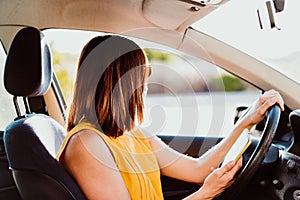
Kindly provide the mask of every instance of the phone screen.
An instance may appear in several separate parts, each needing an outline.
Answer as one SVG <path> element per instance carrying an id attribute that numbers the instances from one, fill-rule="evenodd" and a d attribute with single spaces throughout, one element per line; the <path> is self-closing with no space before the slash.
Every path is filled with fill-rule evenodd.
<path id="1" fill-rule="evenodd" d="M 246 128 L 241 134 L 239 137 L 230 149 L 226 155 L 222 163 L 221 167 L 226 164 L 230 161 L 234 160 L 237 161 L 242 155 L 249 146 L 251 144 L 251 140 L 249 137 L 248 131 Z"/>

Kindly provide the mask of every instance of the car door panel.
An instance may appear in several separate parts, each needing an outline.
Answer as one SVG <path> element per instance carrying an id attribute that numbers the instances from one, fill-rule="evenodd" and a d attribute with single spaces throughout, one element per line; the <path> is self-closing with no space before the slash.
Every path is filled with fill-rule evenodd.
<path id="1" fill-rule="evenodd" d="M 199 157 L 209 149 L 211 148 L 223 138 L 205 137 L 197 137 L 175 136 L 159 136 L 162 140 L 172 148 L 180 152 L 193 157 Z M 161 179 L 164 197 L 166 199 L 170 199 L 174 200 L 177 199 L 181 199 L 198 190 L 200 186 L 196 184 L 189 183 L 162 175 Z"/>

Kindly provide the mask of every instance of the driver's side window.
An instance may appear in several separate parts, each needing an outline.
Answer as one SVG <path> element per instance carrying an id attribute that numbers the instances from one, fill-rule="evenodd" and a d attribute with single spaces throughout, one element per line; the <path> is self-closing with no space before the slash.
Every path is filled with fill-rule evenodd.
<path id="1" fill-rule="evenodd" d="M 200 59 L 182 54 L 178 52 L 163 51 L 151 48 L 153 49 L 146 49 L 152 68 L 152 73 L 148 82 L 148 94 L 146 99 L 144 128 L 153 134 L 179 136 L 224 136 L 229 133 L 233 126 L 236 115 L 236 108 L 244 106 L 249 106 L 261 93 L 261 91 L 239 78 L 223 70 L 212 64 Z"/>

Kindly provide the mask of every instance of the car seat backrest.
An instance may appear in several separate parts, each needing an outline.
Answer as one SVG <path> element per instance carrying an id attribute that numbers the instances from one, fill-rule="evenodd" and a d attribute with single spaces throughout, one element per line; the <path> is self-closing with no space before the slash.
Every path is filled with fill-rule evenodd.
<path id="1" fill-rule="evenodd" d="M 27 102 L 27 97 L 34 97 L 44 95 L 47 91 L 51 83 L 52 77 L 52 70 L 50 49 L 43 35 L 37 28 L 27 27 L 20 30 L 15 37 L 8 52 L 4 73 L 4 84 L 7 91 L 14 96 L 14 102 L 16 109 L 17 115 L 16 119 L 7 126 L 4 133 L 4 142 L 9 164 L 18 189 L 22 198 L 26 200 L 39 199 L 47 200 L 54 199 L 79 199 L 85 200 L 86 198 L 75 181 L 61 164 L 54 158 L 59 148 L 64 137 L 63 135 L 64 131 L 63 127 L 48 115 L 31 113 L 30 109 Z M 22 97 L 26 113 L 22 114 L 19 108 L 18 98 Z"/>
<path id="2" fill-rule="evenodd" d="M 11 200 L 21 200 L 21 198 L 15 184 L 11 171 L 9 168 L 8 162 L 5 150 L 3 139 L 3 131 L 0 131 L 0 178 L 0 199 L 6 200 L 4 199 Z"/>

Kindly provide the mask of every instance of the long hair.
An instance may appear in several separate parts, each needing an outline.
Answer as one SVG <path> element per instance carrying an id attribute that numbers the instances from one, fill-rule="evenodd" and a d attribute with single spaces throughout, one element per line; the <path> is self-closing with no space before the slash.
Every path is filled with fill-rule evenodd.
<path id="1" fill-rule="evenodd" d="M 70 108 L 68 119 L 67 130 L 69 131 L 81 121 L 91 123 L 101 130 L 105 134 L 112 137 L 117 137 L 123 134 L 124 131 L 129 131 L 133 129 L 137 121 L 141 123 L 143 119 L 143 107 L 144 109 L 143 94 L 145 77 L 146 69 L 145 70 L 146 60 L 145 55 L 142 49 L 134 42 L 124 37 L 107 35 L 108 36 L 99 36 L 90 40 L 83 49 L 79 59 L 78 67 L 74 89 L 73 99 Z"/>

